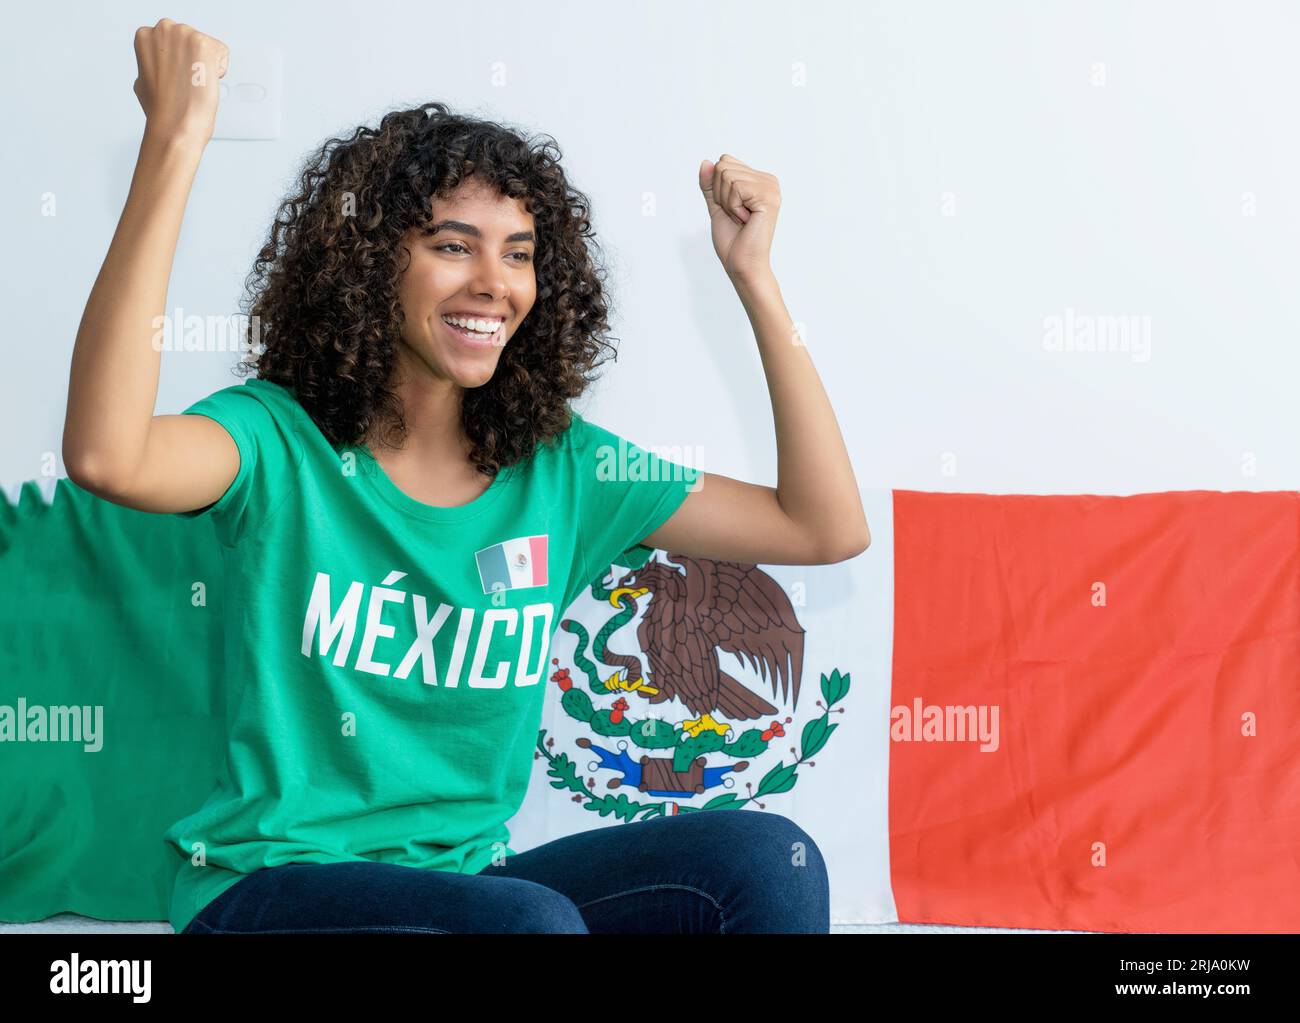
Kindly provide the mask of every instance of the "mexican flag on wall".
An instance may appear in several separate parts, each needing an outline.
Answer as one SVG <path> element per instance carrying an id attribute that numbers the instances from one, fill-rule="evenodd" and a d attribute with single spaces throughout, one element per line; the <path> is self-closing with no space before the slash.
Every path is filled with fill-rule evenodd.
<path id="1" fill-rule="evenodd" d="M 864 490 L 873 543 L 858 559 L 835 566 L 752 566 L 655 553 L 639 565 L 609 567 L 556 623 L 530 792 L 510 826 L 515 850 L 585 829 L 666 813 L 776 811 L 800 822 L 827 856 L 834 922 L 908 922 L 1076 930 L 1176 932 L 1300 931 L 1300 495 L 1289 492 L 1176 492 L 1131 495 L 1001 495 Z M 0 921 L 25 922 L 68 911 L 108 920 L 164 920 L 176 859 L 160 838 L 166 826 L 199 806 L 214 783 L 221 755 L 221 558 L 209 523 L 118 508 L 59 478 L 6 486 L 0 520 Z"/>

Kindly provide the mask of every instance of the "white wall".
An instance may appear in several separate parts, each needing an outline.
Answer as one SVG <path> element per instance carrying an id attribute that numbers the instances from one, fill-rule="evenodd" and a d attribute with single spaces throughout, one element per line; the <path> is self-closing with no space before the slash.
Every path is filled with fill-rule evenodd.
<path id="1" fill-rule="evenodd" d="M 6 128 L 0 175 L 7 238 L 0 259 L 9 358 L 0 391 L 0 479 L 33 479 L 59 450 L 70 352 L 82 310 L 125 198 L 143 120 L 134 93 L 133 29 L 167 15 L 225 39 L 273 42 L 285 48 L 284 132 L 276 142 L 212 141 L 198 176 L 177 255 L 168 306 L 207 315 L 234 313 L 249 262 L 300 159 L 319 141 L 394 107 L 434 99 L 556 136 L 575 184 L 592 195 L 601 237 L 613 257 L 621 354 L 587 410 L 600 423 L 643 444 L 696 447 L 703 468 L 771 485 L 776 465 L 769 402 L 748 322 L 712 251 L 695 170 L 726 151 L 781 178 L 784 200 L 773 263 L 840 418 L 862 487 L 1037 493 L 1300 488 L 1297 221 L 1300 8 L 1286 3 L 776 3 L 343 3 L 48 3 L 7 8 L 0 73 Z M 1151 355 L 1045 351 L 1044 319 L 1078 314 L 1149 317 Z M 231 354 L 167 353 L 157 410 L 169 413 L 230 382 Z M 42 194 L 55 193 L 57 216 L 41 216 Z"/>

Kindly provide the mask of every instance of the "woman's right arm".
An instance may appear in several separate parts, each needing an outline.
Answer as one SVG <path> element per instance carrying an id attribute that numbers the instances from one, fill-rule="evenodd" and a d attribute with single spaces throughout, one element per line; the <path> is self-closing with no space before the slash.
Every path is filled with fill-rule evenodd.
<path id="1" fill-rule="evenodd" d="M 154 347 L 155 320 L 164 315 L 171 268 L 184 211 L 196 170 L 215 123 L 219 85 L 229 52 L 223 43 L 182 24 L 163 18 L 155 27 L 138 29 L 134 42 L 140 74 L 134 88 L 146 115 L 146 126 L 125 207 L 82 317 L 73 352 L 61 453 L 71 481 L 110 501 L 141 510 L 167 513 L 201 508 L 218 500 L 238 474 L 239 454 L 232 437 L 217 422 L 199 415 L 154 415 L 162 351 Z"/>

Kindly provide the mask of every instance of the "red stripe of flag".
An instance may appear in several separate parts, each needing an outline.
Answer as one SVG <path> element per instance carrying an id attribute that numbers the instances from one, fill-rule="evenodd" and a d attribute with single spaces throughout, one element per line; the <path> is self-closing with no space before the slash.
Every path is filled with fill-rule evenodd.
<path id="1" fill-rule="evenodd" d="M 532 586 L 546 585 L 548 578 L 548 562 L 547 557 L 548 539 L 546 535 L 530 537 L 530 559 L 533 573 Z"/>
<path id="2" fill-rule="evenodd" d="M 1294 932 L 1300 927 L 1300 637 L 1300 495 L 1289 492 L 1175 492 L 1118 497 L 948 494 L 894 491 L 895 609 L 892 707 L 998 705 L 1000 746 L 984 753 L 974 741 L 890 741 L 889 794 L 891 876 L 900 921 L 1113 931 Z"/>

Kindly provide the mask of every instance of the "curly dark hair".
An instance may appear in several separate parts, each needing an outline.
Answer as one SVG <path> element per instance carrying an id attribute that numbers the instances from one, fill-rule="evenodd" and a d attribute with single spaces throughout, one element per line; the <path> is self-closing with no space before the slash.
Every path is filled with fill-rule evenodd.
<path id="1" fill-rule="evenodd" d="M 377 127 L 359 126 L 349 138 L 330 138 L 305 161 L 294 193 L 283 201 L 246 282 L 242 311 L 258 325 L 259 343 L 235 370 L 288 386 L 334 447 L 358 444 L 372 434 L 399 446 L 408 432 L 399 396 L 389 388 L 404 319 L 398 291 L 404 233 L 432 222 L 431 198 L 444 197 L 469 176 L 492 184 L 503 196 L 522 199 L 535 224 L 536 302 L 501 353 L 492 379 L 463 393 L 461 417 L 475 467 L 489 476 L 530 456 L 537 445 L 569 427 L 568 401 L 585 391 L 602 352 L 618 353 L 607 337 L 608 309 L 587 196 L 571 187 L 559 162 L 561 151 L 551 135 L 528 137 L 499 123 L 451 113 L 444 103 L 431 102 L 385 114 Z"/>

